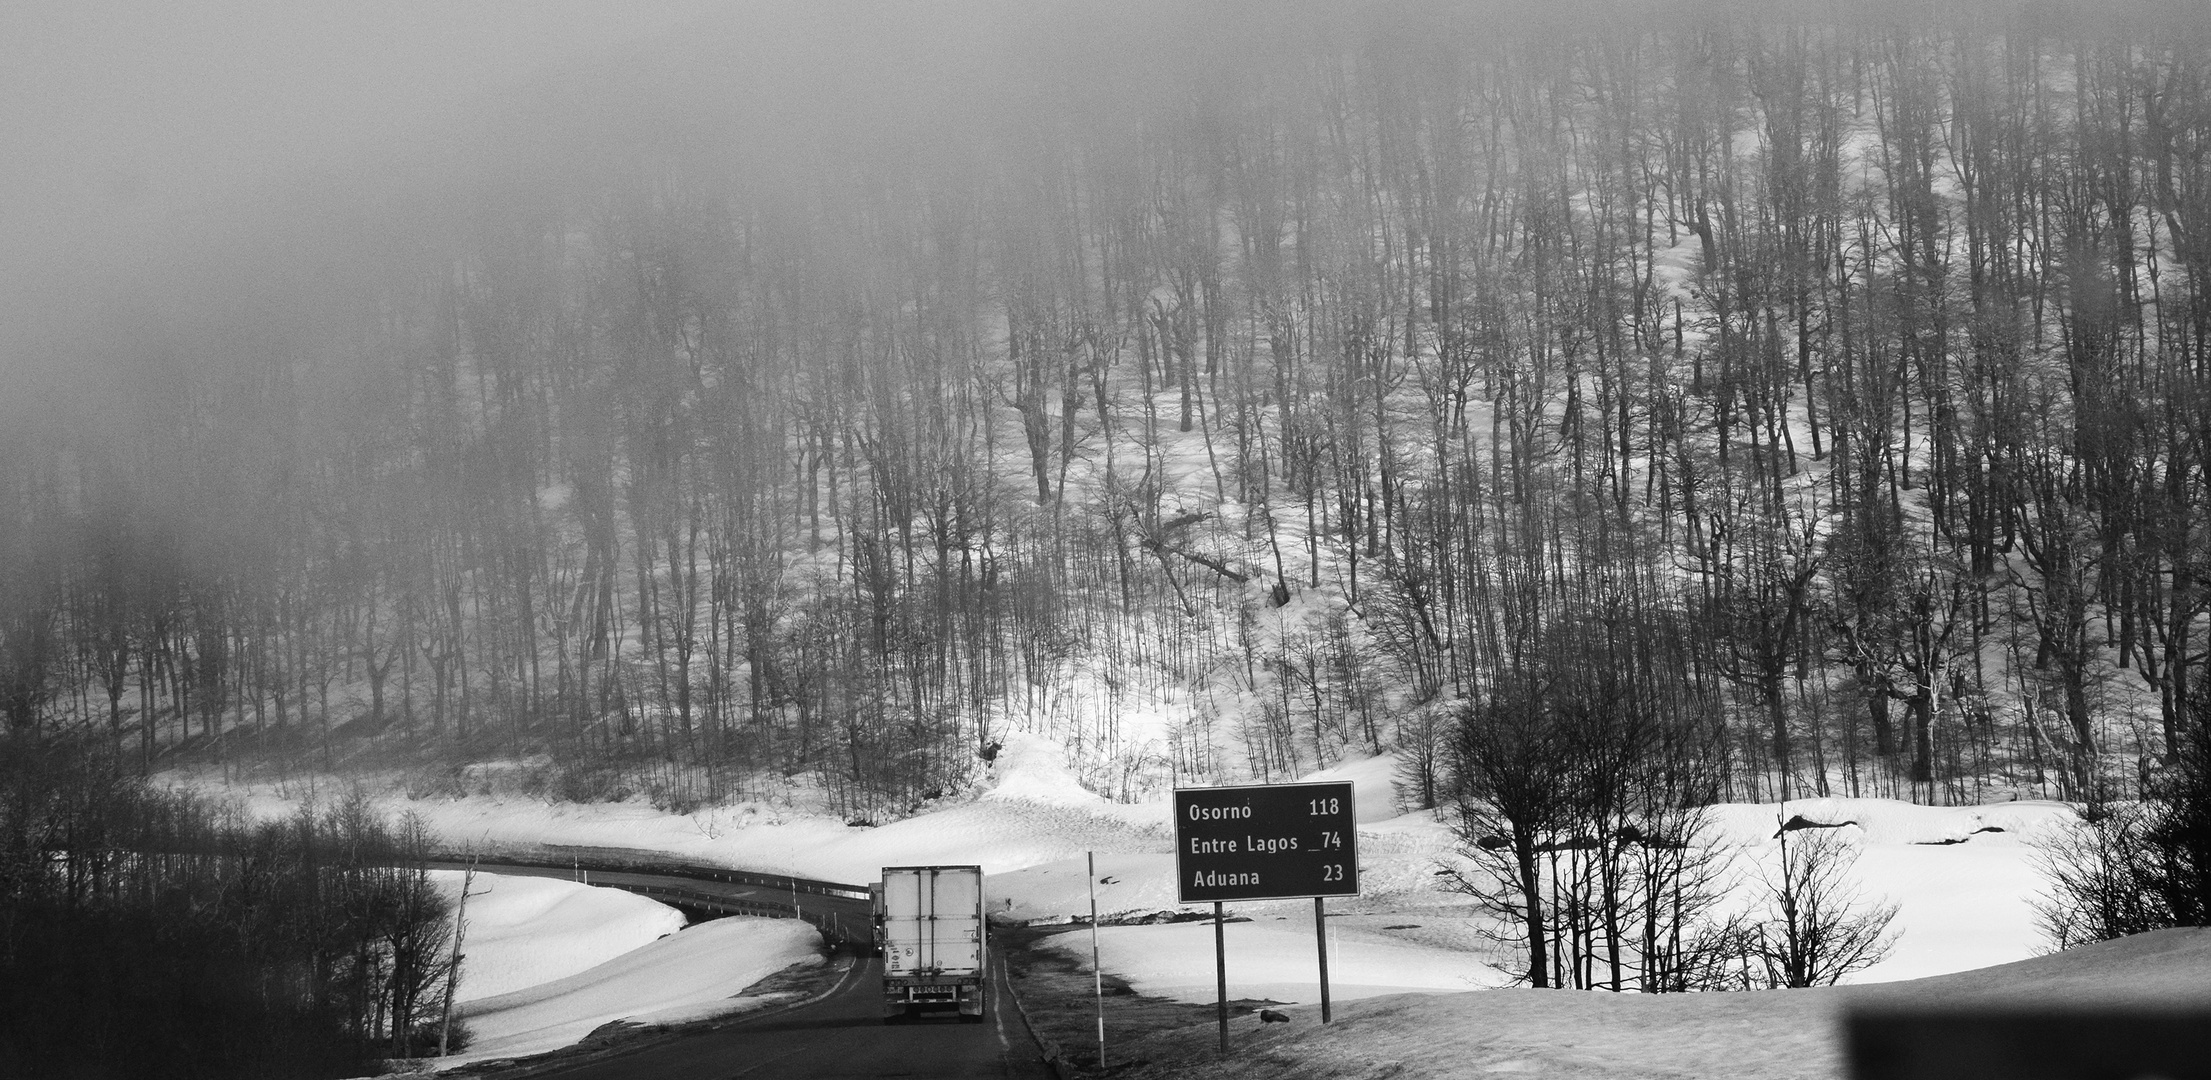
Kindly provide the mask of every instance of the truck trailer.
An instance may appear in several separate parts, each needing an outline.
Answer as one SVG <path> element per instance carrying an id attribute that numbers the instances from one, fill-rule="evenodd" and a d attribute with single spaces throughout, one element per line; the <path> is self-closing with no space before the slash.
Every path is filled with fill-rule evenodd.
<path id="1" fill-rule="evenodd" d="M 955 1012 L 962 1022 L 982 1023 L 987 995 L 988 961 L 982 870 L 976 865 L 886 867 L 875 897 L 881 949 L 886 1023 L 899 1023 L 929 1012 Z"/>

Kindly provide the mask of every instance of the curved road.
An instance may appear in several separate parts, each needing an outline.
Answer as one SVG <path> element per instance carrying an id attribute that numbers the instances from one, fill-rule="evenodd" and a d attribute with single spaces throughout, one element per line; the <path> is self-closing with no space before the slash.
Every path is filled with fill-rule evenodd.
<path id="1" fill-rule="evenodd" d="M 1008 1078 L 1048 1080 L 1055 1078 L 1011 997 L 1003 956 L 993 951 L 993 974 L 984 1024 L 961 1024 L 948 1017 L 890 1026 L 882 1021 L 880 960 L 841 951 L 831 962 L 844 968 L 829 992 L 800 1005 L 743 1017 L 714 1029 L 666 1039 L 649 1039 L 568 1061 L 540 1061 L 507 1075 L 577 1080 L 795 1080 L 859 1078 Z M 869 934 L 868 901 L 830 891 L 807 894 L 804 888 L 835 885 L 745 874 L 745 882 L 706 881 L 690 873 L 593 870 L 588 871 L 591 883 L 641 892 L 680 907 L 709 911 L 789 914 L 793 903 L 833 941 L 860 942 Z M 574 869 L 487 862 L 477 864 L 484 872 L 570 877 Z M 439 863 L 439 868 L 466 868 L 456 863 Z"/>

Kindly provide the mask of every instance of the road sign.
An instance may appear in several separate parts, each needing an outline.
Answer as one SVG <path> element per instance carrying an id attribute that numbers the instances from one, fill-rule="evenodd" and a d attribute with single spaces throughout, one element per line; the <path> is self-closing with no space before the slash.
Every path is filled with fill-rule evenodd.
<path id="1" fill-rule="evenodd" d="M 1355 810 L 1350 782 L 1177 789 L 1175 793 L 1176 848 L 1179 897 L 1184 903 L 1352 896 L 1359 894 Z"/>

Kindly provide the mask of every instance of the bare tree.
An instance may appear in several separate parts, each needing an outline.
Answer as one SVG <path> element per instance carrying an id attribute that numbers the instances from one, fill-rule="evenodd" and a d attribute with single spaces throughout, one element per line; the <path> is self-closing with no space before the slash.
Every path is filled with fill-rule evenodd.
<path id="1" fill-rule="evenodd" d="M 1766 984 L 1773 987 L 1804 987 L 1829 985 L 1884 960 L 1893 949 L 1896 936 L 1888 929 L 1899 909 L 1893 902 L 1864 903 L 1850 874 L 1858 856 L 1855 848 L 1838 830 L 1782 830 L 1778 836 L 1777 862 L 1758 871 L 1765 896 L 1764 911 L 1750 930 L 1748 950 L 1763 966 Z"/>

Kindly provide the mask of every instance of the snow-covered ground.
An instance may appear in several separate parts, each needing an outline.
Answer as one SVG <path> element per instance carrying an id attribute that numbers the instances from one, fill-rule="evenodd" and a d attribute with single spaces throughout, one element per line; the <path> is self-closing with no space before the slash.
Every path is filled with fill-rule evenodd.
<path id="1" fill-rule="evenodd" d="M 674 908 L 635 894 L 549 878 L 477 874 L 470 885 L 465 913 L 464 956 L 456 999 L 464 1004 L 539 985 L 582 972 L 683 929 L 685 918 Z M 465 875 L 457 871 L 432 871 L 432 878 L 449 899 L 458 900 Z"/>
<path id="2" fill-rule="evenodd" d="M 1175 898 L 1171 826 L 1165 801 L 1116 805 L 1082 789 L 1048 740 L 1011 737 L 981 792 L 880 827 L 855 827 L 783 805 L 749 804 L 673 815 L 639 803 L 559 805 L 514 795 L 382 800 L 388 810 L 416 812 L 454 848 L 568 844 L 655 850 L 697 861 L 858 883 L 873 880 L 884 864 L 979 863 L 990 873 L 990 904 L 1000 916 L 1052 924 L 1088 915 L 1093 894 L 1084 855 L 1096 852 L 1096 909 L 1111 922 L 1182 907 Z M 819 956 L 816 935 L 795 921 L 723 920 L 666 937 L 680 922 L 660 905 L 563 882 L 498 877 L 471 899 L 465 1010 L 478 1040 L 471 1057 L 502 1056 L 568 1043 L 613 1018 L 666 1019 L 727 1007 L 730 995 L 769 972 Z M 1915 979 L 2026 961 L 2043 950 L 2031 905 L 2041 886 L 2027 839 L 2071 812 L 2059 803 L 2017 802 L 1975 807 L 1925 807 L 1884 800 L 1808 799 L 1713 808 L 1714 833 L 1748 864 L 1772 856 L 1775 831 L 1791 815 L 1832 825 L 1861 852 L 1855 872 L 1864 898 L 1897 903 L 1899 942 L 1891 958 L 1852 980 L 1863 983 Z M 1331 992 L 1344 1002 L 1411 991 L 1444 995 L 1506 982 L 1478 934 L 1466 899 L 1436 888 L 1436 869 L 1453 855 L 1449 825 L 1435 813 L 1395 814 L 1390 789 L 1391 759 L 1354 759 L 1303 779 L 1350 780 L 1358 796 L 1363 896 L 1329 903 Z M 1226 933 L 1231 996 L 1308 1003 L 1317 1000 L 1316 945 L 1310 901 L 1238 904 Z M 1191 1001 L 1211 1001 L 1214 983 L 1210 924 L 1106 925 L 1099 934 L 1104 966 L 1143 992 Z M 285 813 L 294 803 L 283 788 L 236 791 L 256 813 Z M 1588 996 L 1562 1010 L 1709 1009 L 1718 1005 L 1603 1004 Z M 1050 940 L 1087 961 L 1090 935 L 1079 930 Z M 1433 1008 L 1400 1003 L 1404 1016 L 1426 1016 Z"/>
<path id="3" fill-rule="evenodd" d="M 2025 838 L 2070 814 L 2061 803 L 2021 802 L 1979 807 L 1925 807 L 1885 800 L 1816 799 L 1777 804 L 1730 804 L 1714 808 L 1714 832 L 1749 865 L 1773 857 L 1777 827 L 1791 815 L 1842 826 L 1839 833 L 1858 846 L 1857 878 L 1863 900 L 1897 903 L 1898 944 L 1888 959 L 1852 978 L 1861 983 L 1914 979 L 2023 960 L 2042 949 L 2031 902 L 2043 887 Z M 1416 814 L 1365 824 L 1361 828 L 1363 897 L 1332 903 L 1330 966 L 1332 997 L 1350 999 L 1415 990 L 1446 992 L 1505 985 L 1509 981 L 1490 959 L 1511 960 L 1484 947 L 1462 898 L 1432 890 L 1433 868 L 1451 847 L 1450 830 L 1432 814 Z M 1231 996 L 1294 1002 L 1317 1001 L 1317 949 L 1309 901 L 1231 905 L 1254 921 L 1225 928 Z M 1100 934 L 1102 965 L 1142 992 L 1202 1003 L 1216 994 L 1210 924 L 1107 926 Z M 1031 919 L 1088 910 L 1081 859 L 1038 866 L 994 879 L 993 888 L 1010 914 Z M 1103 856 L 1099 862 L 1101 914 L 1175 908 L 1171 854 Z M 1088 960 L 1088 935 L 1055 937 L 1052 944 Z"/>
<path id="4" fill-rule="evenodd" d="M 1833 1080 L 1847 1075 L 1841 1024 L 1857 1008 L 1920 1010 L 1961 1007 L 2129 1006 L 2162 1009 L 2211 1006 L 2211 929 L 2164 931 L 1974 971 L 1908 982 L 1764 992 L 1667 995 L 1580 993 L 1519 989 L 1350 1001 L 1326 1029 L 1309 1010 L 1294 1010 L 1290 1024 L 1264 1025 L 1247 1018 L 1233 1022 L 1230 1065 L 1217 1075 L 1300 1079 L 1310 1077 L 1420 1077 L 1518 1075 L 1592 1080 L 1727 1077 L 1767 1080 Z M 1212 1058 L 1213 1031 L 1197 1028 L 1121 1050 L 1131 1056 Z"/>
<path id="5" fill-rule="evenodd" d="M 456 1011 L 474 1035 L 472 1046 L 447 1064 L 548 1052 L 571 1044 L 607 1022 L 671 1023 L 741 1011 L 773 1000 L 768 997 L 736 998 L 744 989 L 789 965 L 821 962 L 819 933 L 798 920 L 729 917 L 685 929 L 683 914 L 660 903 L 623 891 L 546 878 L 477 874 L 470 886 Z M 437 871 L 432 873 L 441 890 L 457 900 L 465 880 L 461 872 Z"/>
<path id="6" fill-rule="evenodd" d="M 470 1002 L 460 1010 L 476 1040 L 461 1061 L 514 1056 L 569 1046 L 602 1025 L 619 1020 L 642 1024 L 674 1023 L 726 1014 L 768 1003 L 771 997 L 737 998 L 745 988 L 794 964 L 821 962 L 820 936 L 811 926 L 798 920 L 734 917 L 705 922 L 561 979 Z"/>
<path id="7" fill-rule="evenodd" d="M 1714 808 L 1714 825 L 1721 839 L 1751 858 L 1771 857 L 1778 825 L 1794 815 L 1825 824 L 1856 823 L 1838 830 L 1843 838 L 1856 844 L 1860 857 L 1854 869 L 1864 900 L 1896 902 L 1899 939 L 1890 958 L 1853 978 L 1853 982 L 1883 982 L 1965 971 L 2025 959 L 2046 948 L 2034 921 L 2033 902 L 2044 887 L 2029 841 L 2038 832 L 2073 816 L 2063 803 L 2023 800 L 1972 807 L 1928 807 L 1886 799 L 1795 799 L 1786 804 L 1729 804 Z"/>
<path id="8" fill-rule="evenodd" d="M 1502 981 L 1481 954 L 1384 940 L 1378 935 L 1348 933 L 1332 927 L 1330 997 L 1338 1001 L 1409 992 L 1456 992 L 1494 986 Z M 1100 967 L 1126 978 L 1138 992 L 1193 1002 L 1210 1002 L 1217 999 L 1213 925 L 1209 921 L 1148 926 L 1105 926 L 1099 930 Z M 1317 947 L 1308 901 L 1302 915 L 1263 916 L 1251 922 L 1231 922 L 1223 928 L 1230 997 L 1306 1003 L 1318 1002 Z M 1048 939 L 1054 946 L 1089 961 L 1088 933 L 1075 932 Z"/>

